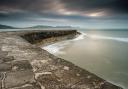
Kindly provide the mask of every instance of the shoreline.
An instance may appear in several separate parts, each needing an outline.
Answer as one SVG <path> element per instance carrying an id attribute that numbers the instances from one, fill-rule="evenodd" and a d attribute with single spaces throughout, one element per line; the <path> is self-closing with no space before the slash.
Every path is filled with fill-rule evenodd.
<path id="1" fill-rule="evenodd" d="M 53 43 L 64 40 L 69 39 L 75 38 L 77 34 L 79 34 L 76 30 L 72 30 L 68 31 L 63 30 L 61 31 L 22 31 L 4 32 L 0 33 L 0 46 L 1 50 L 0 51 L 1 55 L 0 64 L 0 72 L 5 72 L 7 76 L 4 80 L 4 85 L 1 89 L 5 89 L 3 87 L 7 88 L 8 89 L 29 89 L 27 88 L 34 89 L 123 89 L 119 87 L 110 83 L 99 77 L 77 66 L 72 63 L 65 60 L 57 57 L 44 50 L 39 47 L 39 44 L 43 44 L 47 45 Z M 1 80 L 0 83 L 1 85 Z"/>

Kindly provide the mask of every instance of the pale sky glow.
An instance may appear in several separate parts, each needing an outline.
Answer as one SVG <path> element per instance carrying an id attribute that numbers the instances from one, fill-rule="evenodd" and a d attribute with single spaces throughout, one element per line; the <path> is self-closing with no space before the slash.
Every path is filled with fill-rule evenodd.
<path id="1" fill-rule="evenodd" d="M 63 8 L 64 9 L 61 9 L 57 10 L 58 15 L 59 14 L 66 15 L 71 15 L 76 14 L 76 13 L 69 11 L 68 11 Z"/>
<path id="2" fill-rule="evenodd" d="M 95 17 L 105 16 L 105 13 L 103 12 L 96 12 L 92 13 L 86 15 L 88 16 L 93 17 Z"/>

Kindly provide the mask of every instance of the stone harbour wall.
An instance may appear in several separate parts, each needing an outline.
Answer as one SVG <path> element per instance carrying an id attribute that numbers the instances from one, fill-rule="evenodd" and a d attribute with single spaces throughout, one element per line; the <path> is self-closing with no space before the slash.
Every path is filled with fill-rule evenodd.
<path id="1" fill-rule="evenodd" d="M 39 47 L 39 44 L 46 45 L 55 42 L 63 40 L 71 39 L 75 37 L 80 34 L 75 30 L 65 30 L 57 31 L 59 30 L 54 31 L 50 30 L 51 31 L 43 31 L 39 30 L 37 31 L 22 31 L 2 32 L 0 34 L 0 89 L 122 89 L 122 88 L 113 84 L 108 82 L 92 73 L 88 72 L 88 71 L 77 66 L 72 63 L 65 60 L 57 57 L 44 50 Z"/>

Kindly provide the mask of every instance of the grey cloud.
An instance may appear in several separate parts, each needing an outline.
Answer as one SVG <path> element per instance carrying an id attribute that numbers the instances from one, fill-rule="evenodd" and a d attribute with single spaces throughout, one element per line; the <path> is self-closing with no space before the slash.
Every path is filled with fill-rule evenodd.
<path id="1" fill-rule="evenodd" d="M 58 9 L 64 9 L 70 11 L 74 11 L 79 13 L 80 12 L 97 11 L 107 10 L 108 11 L 111 13 L 119 13 L 123 14 L 128 13 L 128 1 L 126 0 L 0 0 L 0 11 L 5 10 L 21 10 L 31 11 L 37 13 L 41 12 L 44 13 L 47 11 L 51 12 L 52 13 Z M 63 5 L 63 7 L 60 7 L 60 5 Z M 56 3 L 57 2 L 59 3 Z"/>
<path id="2" fill-rule="evenodd" d="M 127 20 L 128 18 L 128 1 L 126 0 L 0 0 L 0 22 L 4 21 L 26 21 L 30 22 L 34 21 L 38 22 L 39 21 L 43 21 L 41 22 L 48 20 L 50 24 L 50 21 L 54 22 L 55 19 L 62 22 L 66 20 L 70 20 L 74 22 L 81 21 L 81 23 L 87 21 L 94 21 L 100 20 L 98 21 L 109 20 Z M 86 13 L 101 12 L 99 11 L 104 11 L 108 14 L 106 16 L 100 17 L 89 17 L 85 15 L 84 17 L 85 12 Z M 47 19 L 44 19 L 45 18 Z"/>
<path id="3" fill-rule="evenodd" d="M 128 1 L 126 0 L 61 0 L 62 3 L 65 3 L 66 8 L 70 10 L 85 11 L 86 11 L 93 10 L 91 11 L 98 10 L 109 10 L 114 13 L 128 13 Z"/>

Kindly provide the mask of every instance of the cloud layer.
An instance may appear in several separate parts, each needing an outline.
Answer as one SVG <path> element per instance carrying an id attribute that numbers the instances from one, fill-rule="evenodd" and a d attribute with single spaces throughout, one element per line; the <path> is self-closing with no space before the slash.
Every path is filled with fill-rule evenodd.
<path id="1" fill-rule="evenodd" d="M 107 20 L 105 21 L 116 20 L 120 20 L 120 21 L 128 19 L 128 1 L 126 0 L 0 0 L 0 23 L 10 21 L 16 21 L 18 20 L 22 22 L 23 21 L 30 21 L 46 22 L 46 21 L 50 23 L 50 21 L 56 20 L 56 24 L 58 20 L 58 22 L 66 23 L 64 22 L 71 22 L 69 23 L 76 21 L 76 22 L 79 21 L 80 23 L 86 21 L 93 21 L 97 20 L 98 21 L 102 21 Z"/>

